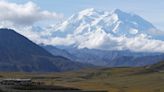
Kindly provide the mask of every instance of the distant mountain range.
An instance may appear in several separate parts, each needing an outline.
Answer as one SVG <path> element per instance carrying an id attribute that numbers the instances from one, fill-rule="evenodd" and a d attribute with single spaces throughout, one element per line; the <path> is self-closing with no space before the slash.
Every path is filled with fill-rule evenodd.
<path id="1" fill-rule="evenodd" d="M 56 47 L 52 46 L 41 46 L 51 53 L 56 56 L 61 56 L 69 58 L 71 60 L 86 63 L 88 63 L 100 66 L 115 67 L 123 67 L 132 66 L 130 67 L 139 66 L 144 66 L 153 64 L 158 62 L 162 60 L 164 60 L 164 54 L 160 53 L 156 53 L 138 52 L 132 52 L 127 50 L 121 51 L 114 50 L 108 51 L 104 50 L 88 49 L 86 48 L 82 49 L 70 48 L 64 49 L 60 49 Z"/>
<path id="2" fill-rule="evenodd" d="M 48 39 L 50 39 L 50 45 L 47 43 L 43 46 L 46 50 L 57 56 L 63 56 L 75 61 L 89 63 L 96 65 L 112 67 L 133 66 L 143 66 L 155 63 L 159 61 L 164 60 L 164 37 L 163 39 L 164 32 L 159 30 L 149 22 L 141 17 L 135 14 L 131 13 L 127 13 L 118 9 L 116 9 L 110 12 L 108 11 L 103 11 L 90 8 L 91 9 L 86 9 L 74 14 L 64 22 L 56 26 L 49 28 L 49 34 Z"/>
<path id="3" fill-rule="evenodd" d="M 74 62 L 64 57 L 60 56 L 54 56 L 45 50 L 41 47 L 37 45 L 23 36 L 17 33 L 13 30 L 9 29 L 0 29 L 0 71 L 4 71 L 2 72 L 9 71 L 16 71 L 35 72 L 55 72 L 64 71 L 75 70 L 87 67 L 89 67 L 89 65 L 76 62 Z"/>
<path id="4" fill-rule="evenodd" d="M 11 70 L 16 71 L 59 71 L 74 70 L 87 67 L 92 67 L 92 65 L 110 67 L 144 66 L 156 63 L 160 61 L 164 60 L 164 32 L 159 30 L 149 22 L 141 17 L 135 14 L 131 13 L 127 13 L 118 9 L 111 11 L 103 11 L 90 8 L 91 9 L 86 9 L 74 14 L 66 20 L 60 24 L 55 25 L 47 28 L 35 27 L 30 27 L 31 31 L 23 31 L 19 26 L 18 34 L 12 30 L 6 29 L 0 29 L 0 56 L 3 58 L 0 58 L 0 70 L 5 71 Z M 33 34 L 34 38 L 38 38 L 31 41 L 29 39 L 33 39 L 32 36 L 24 34 L 27 32 L 29 34 Z M 24 36 L 29 38 L 27 40 Z M 39 46 L 37 44 L 43 44 Z"/>

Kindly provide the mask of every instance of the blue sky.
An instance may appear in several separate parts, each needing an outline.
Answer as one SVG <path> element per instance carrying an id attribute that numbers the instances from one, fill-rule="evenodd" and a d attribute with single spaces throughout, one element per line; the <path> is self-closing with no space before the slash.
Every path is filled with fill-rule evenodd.
<path id="1" fill-rule="evenodd" d="M 152 23 L 158 28 L 162 30 L 164 30 L 164 0 L 8 0 L 9 2 L 18 3 L 25 3 L 29 1 L 31 1 L 33 2 L 43 9 L 46 10 L 53 12 L 63 13 L 65 17 L 68 17 L 72 15 L 72 14 L 84 9 L 89 8 L 94 8 L 104 10 L 112 10 L 117 8 L 123 10 L 123 11 L 132 12 L 137 14 L 141 16 Z"/>

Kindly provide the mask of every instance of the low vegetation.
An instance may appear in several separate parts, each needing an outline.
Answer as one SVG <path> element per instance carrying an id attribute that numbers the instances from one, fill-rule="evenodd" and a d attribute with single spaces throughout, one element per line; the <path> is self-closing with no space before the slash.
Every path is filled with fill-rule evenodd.
<path id="1" fill-rule="evenodd" d="M 152 71 L 153 68 L 154 70 L 154 66 L 149 66 L 151 67 L 141 68 L 113 68 L 93 69 L 87 69 L 79 71 L 70 72 L 56 73 L 48 73 L 44 74 L 40 73 L 0 73 L 1 77 L 6 78 L 13 76 L 11 77 L 15 78 L 31 78 L 35 81 L 43 82 L 47 85 L 56 85 L 60 86 L 71 87 L 86 90 L 86 91 L 91 90 L 102 91 L 102 90 L 110 92 L 164 92 L 164 72 L 160 71 Z"/>

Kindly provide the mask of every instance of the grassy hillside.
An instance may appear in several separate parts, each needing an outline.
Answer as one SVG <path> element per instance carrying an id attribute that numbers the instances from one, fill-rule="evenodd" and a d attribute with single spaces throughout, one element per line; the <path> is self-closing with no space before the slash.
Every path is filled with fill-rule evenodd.
<path id="1" fill-rule="evenodd" d="M 11 77 L 11 76 L 15 78 L 31 78 L 36 81 L 40 81 L 44 82 L 49 85 L 56 85 L 69 87 L 73 87 L 82 89 L 87 90 L 106 90 L 109 92 L 164 92 L 164 72 L 155 72 L 150 70 L 152 69 L 138 68 L 106 68 L 102 69 L 88 69 L 75 72 L 71 72 L 55 73 L 40 74 L 36 73 L 31 74 L 23 73 L 0 73 L 1 77 Z"/>
<path id="2" fill-rule="evenodd" d="M 158 72 L 156 71 L 160 72 L 163 72 L 164 70 L 164 61 L 162 61 L 158 63 L 147 67 L 148 69 Z"/>

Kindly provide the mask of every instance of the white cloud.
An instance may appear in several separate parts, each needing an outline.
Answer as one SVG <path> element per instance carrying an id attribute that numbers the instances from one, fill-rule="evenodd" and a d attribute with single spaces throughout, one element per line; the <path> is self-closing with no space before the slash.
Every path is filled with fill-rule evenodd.
<path id="1" fill-rule="evenodd" d="M 48 39 L 46 44 L 55 45 L 61 45 L 68 46 L 73 45 L 74 47 L 83 48 L 95 49 L 110 50 L 129 50 L 139 52 L 164 52 L 164 41 L 152 39 L 148 36 L 143 34 L 141 34 L 137 36 L 132 37 L 120 36 L 114 36 L 111 34 L 104 33 L 103 31 L 99 30 L 98 30 L 93 33 L 89 33 L 84 35 L 71 35 L 71 34 L 65 37 L 52 37 L 49 39 Z"/>
<path id="2" fill-rule="evenodd" d="M 63 19 L 63 16 L 64 15 L 53 12 L 50 12 L 46 10 L 43 10 L 38 6 L 34 3 L 32 2 L 28 2 L 24 4 L 20 4 L 8 2 L 7 0 L 0 0 L 0 28 L 8 28 L 13 29 L 17 32 L 23 35 L 31 40 L 36 43 L 47 43 L 49 42 L 49 38 L 45 38 L 50 35 L 50 33 L 42 28 L 40 27 L 34 26 L 35 23 L 47 21 L 54 21 L 55 24 L 57 20 Z"/>
<path id="3" fill-rule="evenodd" d="M 19 25 L 31 25 L 39 21 L 53 19 L 55 20 L 56 19 L 62 18 L 63 16 L 62 14 L 58 14 L 54 12 L 50 12 L 45 10 L 43 10 L 35 4 L 32 2 L 28 2 L 24 4 L 21 4 L 11 3 L 4 0 L 0 0 L 0 21 L 9 21 Z"/>
<path id="4" fill-rule="evenodd" d="M 157 40 L 153 39 L 146 35 L 142 34 L 133 37 L 119 36 L 115 36 L 109 33 L 106 33 L 101 27 L 99 28 L 98 26 L 92 30 L 87 31 L 84 29 L 89 26 L 84 26 L 84 28 L 79 29 L 81 28 L 79 28 L 77 34 L 76 32 L 72 34 L 67 34 L 63 33 L 64 31 L 58 33 L 54 30 L 51 31 L 47 29 L 39 28 L 38 27 L 32 25 L 40 21 L 56 19 L 62 18 L 62 15 L 56 13 L 43 10 L 35 4 L 31 2 L 24 4 L 9 3 L 9 2 L 2 0 L 0 0 L 0 27 L 2 27 L 11 28 L 15 30 L 19 33 L 25 36 L 31 40 L 37 43 L 42 43 L 52 45 L 63 45 L 67 46 L 74 45 L 75 47 L 82 48 L 98 49 L 109 50 L 126 50 L 128 49 L 134 51 L 158 52 L 164 52 L 164 41 L 160 40 Z M 154 34 L 153 36 L 155 35 L 159 35 L 163 36 L 164 32 L 151 29 L 150 32 Z M 133 29 L 131 29 L 130 32 L 132 34 L 137 34 L 139 30 Z M 63 23 L 65 23 L 63 29 L 67 28 L 65 26 L 69 23 L 65 22 Z M 59 36 L 60 33 L 60 35 L 64 34 L 67 36 L 61 37 L 63 36 Z M 80 31 L 84 30 L 84 33 Z M 57 33 L 58 35 L 54 34 Z"/>

